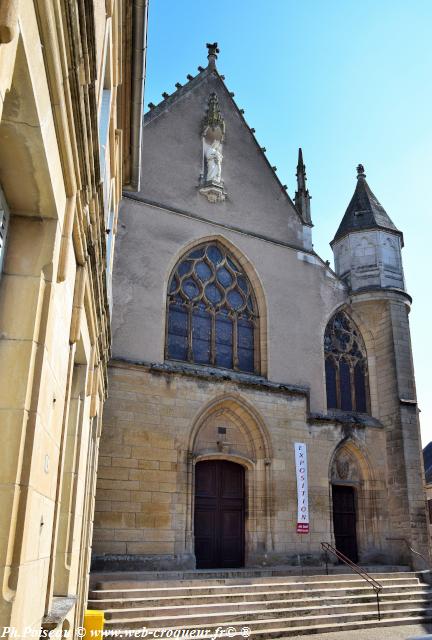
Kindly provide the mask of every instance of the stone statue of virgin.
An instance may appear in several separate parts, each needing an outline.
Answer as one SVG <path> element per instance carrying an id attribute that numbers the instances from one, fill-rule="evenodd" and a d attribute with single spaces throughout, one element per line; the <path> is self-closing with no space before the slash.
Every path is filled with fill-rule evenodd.
<path id="1" fill-rule="evenodd" d="M 206 172 L 206 181 L 221 182 L 222 162 L 223 158 L 222 149 L 222 144 L 220 140 L 215 139 L 211 144 L 206 143 L 205 146 Z"/>

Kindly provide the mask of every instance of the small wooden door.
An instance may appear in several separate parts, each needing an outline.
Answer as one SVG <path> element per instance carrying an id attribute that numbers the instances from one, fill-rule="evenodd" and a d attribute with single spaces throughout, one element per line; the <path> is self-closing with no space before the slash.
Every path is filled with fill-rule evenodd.
<path id="1" fill-rule="evenodd" d="M 356 563 L 358 559 L 357 547 L 355 491 L 354 487 L 339 485 L 332 485 L 333 505 L 333 517 L 335 541 L 336 549 L 341 552 L 351 560 Z"/>
<path id="2" fill-rule="evenodd" d="M 195 517 L 194 521 L 195 549 L 197 568 L 214 568 L 241 567 L 244 563 L 244 544 L 245 494 L 244 469 L 241 465 L 222 460 L 200 461 L 195 466 Z"/>

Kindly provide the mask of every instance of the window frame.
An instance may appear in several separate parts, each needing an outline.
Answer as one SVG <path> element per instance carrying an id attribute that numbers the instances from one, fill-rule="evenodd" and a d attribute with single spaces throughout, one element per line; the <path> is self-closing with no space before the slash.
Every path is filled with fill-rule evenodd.
<path id="1" fill-rule="evenodd" d="M 346 311 L 339 309 L 330 319 L 326 325 L 324 335 L 324 353 L 326 405 L 327 410 L 332 412 L 339 411 L 345 413 L 361 413 L 370 415 L 371 408 L 369 378 L 368 359 L 366 348 L 361 333 L 355 323 Z M 328 350 L 326 346 L 326 339 L 329 329 L 333 330 L 332 324 L 334 323 L 337 316 L 343 316 L 350 327 L 350 331 L 344 329 L 345 333 L 351 333 L 352 341 L 356 341 L 361 357 L 351 355 L 346 351 L 340 350 L 337 352 Z M 349 383 L 350 389 L 351 409 L 342 409 L 342 402 L 341 376 L 340 367 L 343 362 L 347 363 L 349 367 Z M 334 363 L 336 384 L 336 407 L 329 407 L 329 402 L 327 384 L 326 362 L 331 359 Z M 360 410 L 357 408 L 360 398 L 357 398 L 356 387 L 356 376 L 355 372 L 358 364 L 361 364 L 363 371 L 365 410 Z"/>
<path id="2" fill-rule="evenodd" d="M 165 300 L 165 324 L 164 355 L 165 361 L 185 364 L 200 367 L 209 367 L 249 375 L 261 376 L 260 339 L 260 315 L 256 295 L 250 279 L 238 260 L 226 246 L 216 240 L 208 240 L 190 248 L 178 259 L 169 276 Z M 228 313 L 227 317 L 232 318 L 232 368 L 216 364 L 216 324 L 218 311 L 215 307 L 207 309 L 211 319 L 210 342 L 210 363 L 203 363 L 195 361 L 193 355 L 193 332 L 192 323 L 194 303 L 186 302 L 181 306 L 185 309 L 187 316 L 187 333 L 186 337 L 187 359 L 175 358 L 169 355 L 170 313 L 171 302 L 170 297 L 171 284 L 179 266 L 193 253 L 211 246 L 216 246 L 225 258 L 229 258 L 233 263 L 238 271 L 240 276 L 246 280 L 248 287 L 248 294 L 252 301 L 254 318 L 249 320 L 253 329 L 253 371 L 239 368 L 238 320 L 243 318 L 240 313 Z M 211 278 L 203 288 L 212 282 Z M 201 293 L 200 300 L 204 299 Z"/>

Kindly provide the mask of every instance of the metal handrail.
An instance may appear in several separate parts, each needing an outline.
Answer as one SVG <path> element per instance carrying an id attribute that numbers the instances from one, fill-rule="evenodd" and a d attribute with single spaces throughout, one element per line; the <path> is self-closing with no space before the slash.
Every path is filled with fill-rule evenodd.
<path id="1" fill-rule="evenodd" d="M 407 546 L 411 553 L 412 553 L 420 557 L 426 564 L 429 569 L 430 569 L 430 561 L 429 561 L 419 552 L 412 547 L 407 539 L 402 537 L 387 537 L 386 540 L 391 541 L 403 541 Z"/>
<path id="2" fill-rule="evenodd" d="M 363 569 L 358 565 L 356 564 L 341 552 L 326 542 L 321 542 L 321 548 L 324 550 L 325 554 L 326 574 L 328 575 L 328 552 L 332 553 L 336 557 L 347 565 L 370 585 L 376 594 L 377 602 L 377 610 L 378 620 L 381 620 L 379 595 L 383 588 L 383 586 Z"/>

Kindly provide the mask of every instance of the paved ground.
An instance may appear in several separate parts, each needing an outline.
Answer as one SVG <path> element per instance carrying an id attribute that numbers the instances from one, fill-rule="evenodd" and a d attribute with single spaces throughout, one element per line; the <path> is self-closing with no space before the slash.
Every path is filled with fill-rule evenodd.
<path id="1" fill-rule="evenodd" d="M 410 625 L 408 626 L 393 626 L 376 628 L 372 629 L 349 631 L 344 631 L 331 633 L 302 635 L 293 637 L 288 640 L 303 640 L 307 639 L 314 640 L 404 640 L 422 638 L 432 640 L 432 625 Z"/>

